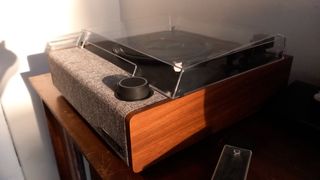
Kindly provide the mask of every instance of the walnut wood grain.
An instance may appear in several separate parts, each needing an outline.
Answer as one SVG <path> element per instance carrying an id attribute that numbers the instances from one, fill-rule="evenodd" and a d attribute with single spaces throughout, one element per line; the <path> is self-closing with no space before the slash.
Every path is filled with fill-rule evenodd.
<path id="1" fill-rule="evenodd" d="M 139 172 L 155 161 L 162 158 L 176 149 L 180 149 L 181 144 L 190 144 L 197 139 L 201 138 L 205 133 L 209 129 L 214 132 L 221 130 L 257 111 L 260 106 L 272 95 L 287 85 L 292 59 L 293 58 L 288 57 L 275 61 L 271 63 L 227 79 L 191 94 L 174 100 L 134 112 L 127 116 L 127 126 L 131 150 L 131 164 L 134 171 Z"/>

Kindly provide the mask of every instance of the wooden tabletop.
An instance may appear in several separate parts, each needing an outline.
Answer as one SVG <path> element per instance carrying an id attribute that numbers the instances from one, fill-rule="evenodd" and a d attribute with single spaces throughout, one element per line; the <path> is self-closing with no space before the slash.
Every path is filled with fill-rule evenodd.
<path id="1" fill-rule="evenodd" d="M 217 134 L 214 134 L 199 142 L 161 161 L 138 174 L 133 173 L 125 164 L 111 149 L 108 145 L 103 142 L 93 130 L 62 96 L 52 83 L 50 74 L 44 74 L 30 78 L 32 85 L 46 106 L 71 138 L 92 167 L 99 175 L 103 179 L 210 179 L 212 175 L 222 149 L 225 144 L 251 149 L 253 153 L 248 175 L 248 179 L 309 179 L 320 179 L 320 154 L 319 133 L 312 131 L 293 122 L 282 119 L 284 117 L 270 113 L 270 111 L 264 110 Z"/>

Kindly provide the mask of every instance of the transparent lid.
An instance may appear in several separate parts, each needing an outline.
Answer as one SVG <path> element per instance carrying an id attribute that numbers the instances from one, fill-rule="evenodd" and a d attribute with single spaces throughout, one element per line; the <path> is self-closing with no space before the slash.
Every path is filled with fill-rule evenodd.
<path id="1" fill-rule="evenodd" d="M 187 13 L 182 9 L 175 6 L 170 6 L 169 10 L 160 7 L 159 13 L 144 14 L 143 18 L 129 19 L 133 12 L 129 5 L 121 9 L 123 17 L 121 21 L 116 21 L 107 25 L 89 29 L 80 33 L 77 40 L 69 41 L 80 47 L 85 48 L 93 52 L 120 67 L 135 76 L 142 76 L 148 80 L 152 88 L 171 98 L 176 98 L 192 92 L 228 77 L 238 74 L 280 58 L 282 57 L 285 47 L 285 38 L 280 35 L 269 35 L 252 32 L 243 33 L 241 28 L 237 29 L 231 26 L 225 27 L 209 18 L 196 19 L 197 15 L 191 16 L 191 14 L 202 13 L 199 9 Z M 123 2 L 130 4 L 128 0 Z"/>

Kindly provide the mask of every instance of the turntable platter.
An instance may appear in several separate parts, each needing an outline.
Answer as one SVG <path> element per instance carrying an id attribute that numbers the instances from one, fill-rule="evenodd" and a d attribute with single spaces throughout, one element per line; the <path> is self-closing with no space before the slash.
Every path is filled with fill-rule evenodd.
<path id="1" fill-rule="evenodd" d="M 165 61 L 168 63 L 173 64 L 178 62 L 182 62 L 184 66 L 192 64 L 197 61 L 209 58 L 218 54 L 221 54 L 239 46 L 238 43 L 217 39 L 204 36 L 198 34 L 194 34 L 189 32 L 177 31 L 165 31 L 161 32 L 153 33 L 129 37 L 119 41 L 131 48 L 149 55 L 150 57 L 154 57 Z M 124 52 L 129 55 L 133 56 L 132 52 Z"/>

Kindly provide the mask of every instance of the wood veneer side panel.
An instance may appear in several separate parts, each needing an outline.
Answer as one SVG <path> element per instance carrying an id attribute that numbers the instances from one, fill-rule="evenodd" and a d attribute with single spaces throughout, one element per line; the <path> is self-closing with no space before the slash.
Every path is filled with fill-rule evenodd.
<path id="1" fill-rule="evenodd" d="M 186 137 L 191 136 L 199 129 L 205 128 L 205 121 L 200 122 L 198 118 L 204 115 L 205 111 L 195 111 L 187 112 L 194 106 L 200 106 L 204 103 L 203 96 L 199 94 L 196 96 L 188 96 L 187 101 L 192 102 L 186 105 L 184 99 L 178 99 L 174 101 L 169 101 L 169 102 L 137 114 L 132 117 L 129 122 L 130 136 L 130 144 L 132 161 L 131 166 L 135 172 L 140 172 L 143 168 L 139 167 L 142 161 L 143 167 L 169 151 L 168 146 L 173 147 L 178 143 L 175 141 L 182 142 Z M 157 151 L 150 151 L 150 148 L 157 148 Z M 176 107 L 188 106 L 190 108 L 178 108 Z M 184 117 L 180 119 L 179 117 Z M 194 121 L 198 123 L 193 123 Z"/>
<path id="2" fill-rule="evenodd" d="M 240 120 L 245 118 L 259 109 L 263 103 L 267 101 L 274 94 L 287 86 L 292 61 L 292 57 L 289 56 L 282 60 L 276 61 L 261 68 L 253 70 L 248 73 L 220 83 L 215 86 L 212 86 L 206 89 L 206 95 L 205 109 L 206 113 L 205 118 L 207 118 L 208 124 L 214 133 Z"/>
<path id="3" fill-rule="evenodd" d="M 217 131 L 230 125 L 256 111 L 261 104 L 276 91 L 285 86 L 287 82 L 291 64 L 291 58 L 286 58 L 247 72 L 240 75 L 215 84 L 205 89 L 203 89 L 191 94 L 145 110 L 134 114 L 130 114 L 127 126 L 130 132 L 131 162 L 133 170 L 136 172 L 143 170 L 149 164 L 158 159 L 180 144 L 186 141 L 195 134 L 201 134 L 200 132 L 206 130 L 209 126 L 213 131 Z"/>

